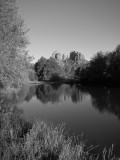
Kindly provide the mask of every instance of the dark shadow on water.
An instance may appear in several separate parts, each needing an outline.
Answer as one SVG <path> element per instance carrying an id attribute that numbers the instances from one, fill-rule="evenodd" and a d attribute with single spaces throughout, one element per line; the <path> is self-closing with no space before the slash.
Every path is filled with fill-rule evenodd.
<path id="1" fill-rule="evenodd" d="M 87 91 L 91 96 L 92 106 L 94 107 L 101 113 L 107 112 L 115 115 L 120 119 L 120 88 L 114 88 L 98 87 L 89 87 L 88 89 L 87 87 Z"/>

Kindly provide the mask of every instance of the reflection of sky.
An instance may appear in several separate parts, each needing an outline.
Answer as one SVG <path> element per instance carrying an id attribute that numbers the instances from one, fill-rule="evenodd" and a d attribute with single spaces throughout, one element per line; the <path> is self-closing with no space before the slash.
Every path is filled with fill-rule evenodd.
<path id="1" fill-rule="evenodd" d="M 92 98 L 90 94 L 84 92 L 83 96 L 81 101 L 77 101 L 76 103 L 72 102 L 70 95 L 65 97 L 67 98 L 65 100 L 64 98 L 64 94 L 60 95 L 60 101 L 55 103 L 49 102 L 43 104 L 41 101 L 34 96 L 29 103 L 23 102 L 22 106 L 21 107 L 24 111 L 24 117 L 28 118 L 28 119 L 32 117 L 38 117 L 42 120 L 49 121 L 47 122 L 52 122 L 55 124 L 65 123 L 70 135 L 79 135 L 83 133 L 84 137 L 87 138 L 89 144 L 99 144 L 104 145 L 109 144 L 116 143 L 120 144 L 119 133 L 120 135 L 120 123 L 117 117 L 114 115 L 107 113 L 108 112 L 101 113 L 95 108 L 93 107 L 92 102 Z"/>

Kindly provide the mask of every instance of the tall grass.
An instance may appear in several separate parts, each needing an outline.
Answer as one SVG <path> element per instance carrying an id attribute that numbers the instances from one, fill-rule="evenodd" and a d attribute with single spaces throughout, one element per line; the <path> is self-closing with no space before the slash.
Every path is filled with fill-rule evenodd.
<path id="1" fill-rule="evenodd" d="M 96 155 L 90 152 L 92 148 L 87 147 L 85 143 L 82 139 L 76 143 L 74 142 L 72 137 L 67 137 L 66 135 L 65 128 L 63 124 L 55 126 L 51 123 L 49 123 L 42 121 L 38 119 L 33 123 L 26 121 L 19 117 L 19 115 L 16 115 L 14 110 L 14 115 L 12 112 L 6 113 L 1 113 L 0 116 L 0 125 L 1 123 L 0 130 L 0 159 L 3 160 L 102 160 L 119 160 L 119 158 L 116 158 L 113 153 L 113 146 L 108 150 L 104 149 L 102 155 Z"/>

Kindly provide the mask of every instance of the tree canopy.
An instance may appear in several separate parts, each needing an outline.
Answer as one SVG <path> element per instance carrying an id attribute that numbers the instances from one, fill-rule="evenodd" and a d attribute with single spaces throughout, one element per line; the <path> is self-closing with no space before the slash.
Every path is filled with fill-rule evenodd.
<path id="1" fill-rule="evenodd" d="M 42 57 L 37 61 L 39 62 L 36 62 L 35 66 L 35 70 L 37 74 L 39 80 L 50 80 L 54 81 L 66 78 L 65 71 L 64 72 L 64 67 L 60 66 L 54 58 L 44 59 L 46 58 Z"/>
<path id="2" fill-rule="evenodd" d="M 77 70 L 77 72 L 76 73 L 79 78 L 81 83 L 83 82 L 87 83 L 100 84 L 120 84 L 120 45 L 118 45 L 113 51 L 104 53 L 104 52 L 101 51 L 94 55 L 91 59 L 89 63 L 81 69 Z"/>
<path id="3" fill-rule="evenodd" d="M 0 3 L 0 83 L 1 87 L 15 87 L 15 88 L 20 86 L 27 81 L 29 76 L 30 68 L 29 68 L 32 57 L 29 56 L 26 50 L 26 48 L 29 43 L 27 35 L 28 29 L 25 27 L 24 20 L 19 16 L 18 11 L 18 7 L 16 3 L 16 0 L 1 0 Z"/>

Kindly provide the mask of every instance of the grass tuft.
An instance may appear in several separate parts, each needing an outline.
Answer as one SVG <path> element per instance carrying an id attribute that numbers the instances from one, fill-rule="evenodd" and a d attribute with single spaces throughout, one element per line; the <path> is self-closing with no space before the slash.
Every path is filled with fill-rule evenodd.
<path id="1" fill-rule="evenodd" d="M 113 146 L 108 150 L 105 148 L 103 151 L 102 155 L 98 155 L 91 153 L 91 150 L 95 148 L 94 146 L 87 147 L 85 143 L 81 137 L 81 141 L 77 140 L 79 139 L 74 137 L 69 137 L 67 138 L 64 124 L 59 125 L 55 126 L 51 123 L 43 122 L 45 121 L 40 121 L 39 119 L 32 123 L 31 123 L 20 118 L 19 115 L 16 115 L 14 109 L 12 114 L 12 112 L 6 113 L 1 113 L 0 116 L 0 148 L 0 159 L 3 160 L 102 160 L 120 160 L 120 159 L 115 157 L 113 153 Z"/>

